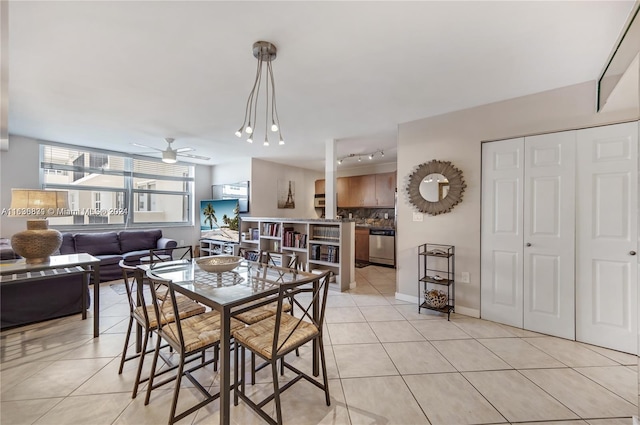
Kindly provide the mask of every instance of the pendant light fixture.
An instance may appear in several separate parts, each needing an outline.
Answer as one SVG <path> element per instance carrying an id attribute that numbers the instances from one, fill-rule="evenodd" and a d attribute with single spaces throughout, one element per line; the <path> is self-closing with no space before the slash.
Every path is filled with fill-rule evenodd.
<path id="1" fill-rule="evenodd" d="M 238 137 L 242 137 L 244 132 L 247 137 L 247 142 L 252 143 L 258 123 L 258 107 L 259 103 L 264 102 L 265 107 L 264 116 L 264 126 L 265 132 L 263 146 L 269 146 L 268 130 L 278 134 L 279 145 L 285 145 L 280 126 L 276 103 L 276 99 L 275 86 L 272 67 L 272 61 L 276 59 L 277 50 L 276 46 L 270 42 L 262 41 L 256 41 L 253 46 L 253 54 L 258 61 L 256 75 L 253 87 L 248 97 L 245 109 L 245 116 L 242 126 L 234 133 Z M 264 94 L 264 100 L 260 100 L 260 90 L 263 83 L 262 79 L 263 67 L 265 71 Z"/>

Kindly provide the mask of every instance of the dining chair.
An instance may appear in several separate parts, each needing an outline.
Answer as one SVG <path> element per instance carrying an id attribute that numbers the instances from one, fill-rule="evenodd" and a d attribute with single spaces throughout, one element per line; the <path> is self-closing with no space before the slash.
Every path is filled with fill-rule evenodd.
<path id="1" fill-rule="evenodd" d="M 170 249 L 162 248 L 150 249 L 149 256 L 143 257 L 139 260 L 143 264 L 149 264 L 152 269 L 156 264 L 168 261 L 177 261 L 181 260 L 185 261 L 193 259 L 193 247 L 189 245 L 187 246 L 178 246 Z M 159 299 L 165 299 L 167 288 L 165 287 L 164 291 L 161 291 L 156 288 L 156 294 Z"/>
<path id="2" fill-rule="evenodd" d="M 298 254 L 293 253 L 291 254 L 272 251 L 261 250 L 258 255 L 259 263 L 285 268 L 301 270 Z M 251 325 L 267 318 L 275 315 L 277 311 L 277 302 L 273 302 L 265 305 L 261 305 L 234 315 L 234 317 L 247 325 Z M 256 372 L 267 366 L 269 363 L 264 363 L 256 367 L 256 355 L 252 351 L 251 356 L 251 384 L 254 385 L 256 380 Z M 293 315 L 292 304 L 287 302 L 283 304 L 284 311 L 289 312 Z M 296 348 L 296 355 L 299 355 L 299 351 Z"/>
<path id="3" fill-rule="evenodd" d="M 234 337 L 235 364 L 241 366 L 234 369 L 234 406 L 241 399 L 270 424 L 283 424 L 280 394 L 301 379 L 305 379 L 325 392 L 326 405 L 330 406 L 330 400 L 323 340 L 323 324 L 331 271 L 326 271 L 311 280 L 289 283 L 281 283 L 279 287 L 276 314 L 235 332 Z M 262 358 L 271 365 L 273 386 L 273 393 L 259 402 L 253 401 L 245 391 L 245 363 L 239 361 L 240 348 L 249 350 Z M 285 356 L 308 342 L 314 342 L 319 352 L 322 371 L 322 383 L 288 363 Z M 278 361 L 286 368 L 297 375 L 281 387 L 278 378 Z M 298 318 L 283 310 L 286 302 L 293 302 L 302 312 Z M 275 420 L 262 408 L 273 399 L 277 410 Z M 296 296 L 303 293 L 310 293 L 311 296 Z"/>
<path id="4" fill-rule="evenodd" d="M 178 296 L 173 282 L 158 278 L 152 274 L 152 270 L 147 270 L 147 277 L 151 283 L 153 304 L 159 317 L 163 317 L 167 312 L 165 305 L 171 308 L 174 321 L 159 321 L 157 333 L 159 337 L 156 342 L 156 349 L 154 355 L 144 405 L 149 404 L 151 391 L 171 381 L 175 381 L 173 398 L 171 403 L 169 421 L 170 425 L 180 420 L 218 398 L 220 393 L 211 394 L 191 373 L 212 363 L 217 371 L 217 366 L 221 329 L 220 314 L 216 311 L 211 311 L 186 318 L 180 318 L 179 313 Z M 155 383 L 157 362 L 160 352 L 161 340 L 165 341 L 176 353 L 179 357 L 176 375 Z M 181 383 L 183 376 L 187 377 L 206 398 L 177 415 L 176 413 Z M 154 287 L 167 286 L 169 296 L 164 300 L 157 299 Z M 245 327 L 244 323 L 231 318 L 230 328 L 232 337 L 236 331 Z M 202 361 L 185 369 L 186 364 L 197 355 L 201 356 Z M 205 351 L 214 347 L 214 357 L 209 360 L 205 360 Z"/>
<path id="5" fill-rule="evenodd" d="M 175 312 L 169 309 L 169 304 L 165 307 L 162 315 L 158 316 L 154 305 L 146 303 L 143 291 L 139 291 L 135 276 L 136 266 L 126 265 L 122 259 L 118 264 L 121 268 L 129 306 L 129 321 L 119 367 L 118 374 L 122 374 L 125 362 L 139 357 L 135 381 L 132 393 L 132 398 L 136 397 L 139 385 L 145 382 L 150 378 L 141 378 L 145 355 L 153 352 L 154 348 L 147 350 L 147 344 L 149 339 L 158 327 L 158 317 L 161 317 L 163 321 L 174 321 Z M 205 312 L 205 307 L 184 296 L 178 296 L 175 301 L 178 306 L 178 316 L 184 318 Z M 130 338 L 134 322 L 142 328 L 142 348 L 140 352 L 127 356 Z M 169 369 L 163 369 L 164 374 L 173 366 L 168 361 Z"/>
<path id="6" fill-rule="evenodd" d="M 141 259 L 141 263 L 146 263 L 153 264 L 161 262 L 181 260 L 191 260 L 193 257 L 193 247 L 189 245 L 184 246 L 179 246 L 171 248 L 157 248 L 149 250 L 149 256 Z"/>

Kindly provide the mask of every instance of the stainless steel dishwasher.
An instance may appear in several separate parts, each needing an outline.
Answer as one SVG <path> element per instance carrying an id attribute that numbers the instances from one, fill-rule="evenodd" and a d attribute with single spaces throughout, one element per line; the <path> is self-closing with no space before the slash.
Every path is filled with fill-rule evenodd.
<path id="1" fill-rule="evenodd" d="M 369 262 L 371 263 L 395 266 L 395 230 L 387 229 L 371 229 L 369 235 Z"/>

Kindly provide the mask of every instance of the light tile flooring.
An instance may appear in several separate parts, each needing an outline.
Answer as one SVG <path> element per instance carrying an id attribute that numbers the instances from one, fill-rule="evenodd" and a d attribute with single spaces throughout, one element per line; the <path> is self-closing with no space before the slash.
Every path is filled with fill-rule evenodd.
<path id="1" fill-rule="evenodd" d="M 417 306 L 394 300 L 395 270 L 371 266 L 357 270 L 357 288 L 347 293 L 331 293 L 328 303 L 325 341 L 332 406 L 325 406 L 323 392 L 302 380 L 282 396 L 285 424 L 490 424 L 505 423 L 631 425 L 631 415 L 637 414 L 638 391 L 636 357 L 622 353 L 555 338 L 494 323 L 454 314 L 450 323 L 440 314 L 417 313 Z M 132 400 L 130 394 L 136 361 L 128 362 L 122 376 L 117 373 L 128 313 L 125 295 L 118 295 L 107 283 L 101 286 L 101 336 L 92 339 L 92 320 L 81 321 L 77 315 L 1 333 L 1 424 L 76 424 L 89 425 L 112 424 L 166 424 L 171 396 L 171 386 L 153 391 L 149 406 L 143 404 L 143 394 Z M 219 407 L 215 402 L 180 421 L 186 424 L 217 424 Z M 233 424 L 262 424 L 262 420 L 241 404 L 232 408 Z M 270 390 L 270 373 L 265 369 L 258 374 L 258 383 L 250 389 L 259 395 Z M 199 394 L 187 381 L 181 394 L 179 408 L 195 402 Z M 214 390 L 218 385 L 217 375 L 209 369 L 197 375 Z M 309 348 L 290 360 L 301 368 L 309 367 Z M 291 379 L 286 373 L 280 380 Z"/>

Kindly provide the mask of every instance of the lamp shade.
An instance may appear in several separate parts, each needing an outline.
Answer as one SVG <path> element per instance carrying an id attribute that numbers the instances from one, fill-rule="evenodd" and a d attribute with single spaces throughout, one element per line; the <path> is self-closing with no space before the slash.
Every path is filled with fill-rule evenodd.
<path id="1" fill-rule="evenodd" d="M 40 218 L 44 217 L 67 216 L 71 215 L 69 210 L 68 195 L 67 191 L 29 189 L 12 189 L 12 195 L 9 216 L 15 217 Z"/>
<path id="2" fill-rule="evenodd" d="M 71 215 L 69 208 L 67 191 L 51 191 L 31 189 L 12 189 L 12 197 L 9 216 L 27 218 L 27 230 L 14 234 L 11 239 L 12 248 L 19 255 L 25 258 L 27 263 L 39 263 L 48 262 L 50 257 L 60 246 L 62 242 L 62 236 L 60 232 L 54 229 L 49 229 L 46 217 L 65 216 Z"/>

